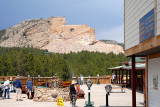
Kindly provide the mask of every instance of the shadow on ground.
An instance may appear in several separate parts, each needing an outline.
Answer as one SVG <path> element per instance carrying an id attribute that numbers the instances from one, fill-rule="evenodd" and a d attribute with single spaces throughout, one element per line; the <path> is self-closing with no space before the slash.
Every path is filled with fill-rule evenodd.
<path id="1" fill-rule="evenodd" d="M 133 107 L 131 106 L 98 106 L 101 107 Z M 138 107 L 145 107 L 143 106 L 135 106 Z"/>

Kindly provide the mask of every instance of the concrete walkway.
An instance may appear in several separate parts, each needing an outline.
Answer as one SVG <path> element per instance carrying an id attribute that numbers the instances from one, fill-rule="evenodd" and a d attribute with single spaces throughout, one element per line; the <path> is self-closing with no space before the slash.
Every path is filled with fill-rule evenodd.
<path id="1" fill-rule="evenodd" d="M 35 102 L 31 100 L 27 99 L 27 98 L 26 94 L 23 94 L 23 101 L 16 101 L 15 95 L 16 95 L 15 93 L 11 93 L 11 99 L 7 99 L 3 100 L 0 98 L 0 107 L 56 107 L 57 105 L 57 103 L 55 102 Z M 132 105 L 132 90 L 128 89 L 125 89 L 125 93 L 121 93 L 121 89 L 113 89 L 111 94 L 109 96 L 109 106 L 119 107 L 130 106 Z M 93 85 L 91 88 L 91 101 L 94 101 L 94 106 L 97 107 L 104 107 L 106 103 L 106 95 L 105 88 L 105 84 L 100 84 L 102 85 Z M 88 99 L 88 89 L 86 85 L 84 85 L 80 88 L 84 90 L 86 95 L 85 94 L 85 99 L 78 99 L 76 105 L 79 107 L 83 107 L 85 105 L 85 101 L 89 100 Z M 137 106 L 145 106 L 143 105 L 144 99 L 144 95 L 141 93 L 138 92 L 136 93 L 137 97 Z M 67 107 L 71 107 L 69 100 L 68 102 L 64 102 L 64 106 Z"/>

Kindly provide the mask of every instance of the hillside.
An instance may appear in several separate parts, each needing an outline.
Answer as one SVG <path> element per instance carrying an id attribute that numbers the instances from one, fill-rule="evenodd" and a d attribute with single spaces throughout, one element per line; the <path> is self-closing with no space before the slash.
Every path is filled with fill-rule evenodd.
<path id="1" fill-rule="evenodd" d="M 0 47 L 0 76 L 14 76 L 18 75 L 25 76 L 29 75 L 33 77 L 38 77 L 36 76 L 40 74 L 41 77 L 48 76 L 52 76 L 56 74 L 62 79 L 64 80 L 69 79 L 73 76 L 82 74 L 85 76 L 96 76 L 97 74 L 104 75 L 112 73 L 107 69 L 115 66 L 119 66 L 119 62 L 124 62 L 130 60 L 123 54 L 118 54 L 118 55 L 111 53 L 107 54 L 98 52 L 93 52 L 83 51 L 75 53 L 73 52 L 66 54 L 53 53 L 51 52 L 46 54 L 46 50 L 42 50 L 34 48 L 17 48 L 19 47 L 10 48 Z"/>
<path id="2" fill-rule="evenodd" d="M 97 40 L 95 34 L 95 30 L 86 25 L 66 25 L 66 19 L 63 17 L 49 17 L 51 18 L 43 19 L 35 19 L 24 21 L 8 29 L 7 29 L 0 31 L 0 46 L 3 47 L 32 47 L 42 49 L 46 49 L 50 52 L 58 53 L 62 53 L 79 52 L 83 50 L 92 51 L 97 52 L 95 51 L 101 52 L 108 53 L 112 52 L 116 54 L 120 53 L 124 53 L 124 51 L 122 47 L 116 44 L 111 44 L 107 43 L 107 44 L 101 41 Z"/>
<path id="3" fill-rule="evenodd" d="M 113 40 L 99 40 L 107 44 L 114 44 L 122 46 L 124 49 L 124 44 L 122 43 L 118 43 L 117 41 Z"/>

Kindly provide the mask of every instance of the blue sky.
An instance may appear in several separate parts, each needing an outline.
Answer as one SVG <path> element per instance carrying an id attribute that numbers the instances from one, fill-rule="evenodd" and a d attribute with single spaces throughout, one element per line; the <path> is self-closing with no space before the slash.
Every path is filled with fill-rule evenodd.
<path id="1" fill-rule="evenodd" d="M 124 40 L 124 11 L 124 0 L 0 0 L 0 30 L 11 27 L 21 22 L 29 19 L 46 18 L 53 16 L 58 17 L 65 16 L 68 25 L 79 25 L 86 24 L 95 29 L 96 34 L 96 38 L 100 40 L 100 39 L 111 40 L 115 40 L 119 42 L 123 42 Z"/>

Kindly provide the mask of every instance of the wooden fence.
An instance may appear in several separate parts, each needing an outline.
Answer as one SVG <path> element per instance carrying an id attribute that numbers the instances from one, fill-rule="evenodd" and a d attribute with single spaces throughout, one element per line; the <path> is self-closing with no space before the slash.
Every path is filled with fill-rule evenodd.
<path id="1" fill-rule="evenodd" d="M 47 82 L 51 79 L 53 78 L 51 77 L 31 77 L 33 82 L 34 86 L 37 86 L 41 85 L 42 86 L 46 86 L 46 82 Z M 102 76 L 104 77 L 99 77 L 99 80 L 100 84 L 111 84 L 111 76 Z M 143 83 L 144 85 L 143 81 L 144 77 L 143 79 L 140 75 L 138 75 L 136 80 L 137 82 L 137 89 L 143 91 Z M 10 81 L 14 81 L 16 80 L 16 76 L 0 76 L 0 81 L 5 81 L 5 77 L 7 77 Z M 26 77 L 20 76 L 20 79 L 24 88 L 25 90 L 26 88 L 25 89 L 26 85 L 26 84 L 28 77 Z M 98 80 L 97 77 L 91 77 L 91 79 L 93 82 L 93 84 L 97 84 Z M 89 77 L 84 77 L 84 84 L 86 84 L 86 82 L 88 78 Z M 125 84 L 126 82 L 126 77 L 124 74 L 123 81 Z M 76 77 L 72 77 L 72 81 L 74 78 L 76 81 Z M 117 76 L 118 81 L 119 80 L 119 76 Z M 79 82 L 81 82 L 80 77 L 79 78 Z M 129 81 L 129 76 L 128 79 Z"/>
<path id="2" fill-rule="evenodd" d="M 103 77 L 99 77 L 99 80 L 100 84 L 111 84 L 111 76 L 107 76 Z M 91 77 L 91 79 L 93 82 L 93 84 L 97 84 L 98 80 L 97 77 Z M 86 82 L 88 78 L 89 77 L 84 77 L 84 84 L 86 84 Z M 78 78 L 76 77 L 72 77 L 72 80 L 76 80 Z M 79 76 L 79 81 L 81 84 L 81 80 Z"/>

